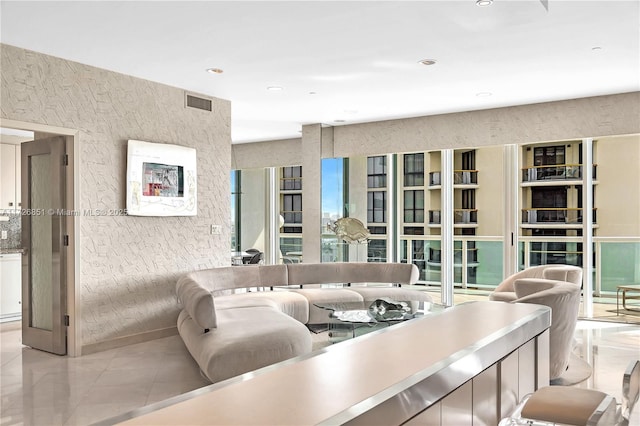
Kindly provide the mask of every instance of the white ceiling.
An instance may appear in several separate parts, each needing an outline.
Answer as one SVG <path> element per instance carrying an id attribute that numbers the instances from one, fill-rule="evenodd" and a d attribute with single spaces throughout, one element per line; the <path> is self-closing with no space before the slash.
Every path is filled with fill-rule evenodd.
<path id="1" fill-rule="evenodd" d="M 496 0 L 490 7 L 477 7 L 474 0 L 446 1 L 219 1 L 65 2 L 1 1 L 1 42 L 232 101 L 232 140 L 242 142 L 299 137 L 302 124 L 317 123 L 336 125 L 532 103 L 640 90 L 640 0 L 548 1 L 548 11 L 540 0 Z M 210 74 L 204 71 L 212 66 L 225 70 L 222 74 Z M 427 67 L 417 62 L 430 57 L 438 62 Z M 267 91 L 268 86 L 282 86 L 282 91 Z M 488 91 L 492 96 L 477 96 Z"/>

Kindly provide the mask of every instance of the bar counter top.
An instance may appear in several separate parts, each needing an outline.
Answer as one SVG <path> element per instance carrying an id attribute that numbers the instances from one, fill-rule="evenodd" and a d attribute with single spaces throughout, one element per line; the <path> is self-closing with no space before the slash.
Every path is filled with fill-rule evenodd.
<path id="1" fill-rule="evenodd" d="M 441 312 L 415 319 L 344 342 L 200 389 L 113 418 L 101 424 L 148 425 L 297 425 L 358 423 L 358 418 L 365 419 L 378 408 L 381 422 L 397 423 L 397 418 L 381 419 L 400 410 L 405 419 L 430 406 L 470 379 L 549 328 L 551 319 L 549 308 L 538 305 L 483 301 L 457 305 Z M 417 389 L 420 397 L 415 398 Z"/>

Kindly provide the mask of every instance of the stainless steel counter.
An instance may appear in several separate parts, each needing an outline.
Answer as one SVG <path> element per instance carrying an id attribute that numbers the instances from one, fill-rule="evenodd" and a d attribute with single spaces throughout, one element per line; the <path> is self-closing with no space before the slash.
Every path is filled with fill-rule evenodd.
<path id="1" fill-rule="evenodd" d="M 473 418 L 481 419 L 484 424 L 496 424 L 499 417 L 514 406 L 521 394 L 548 385 L 548 329 L 551 319 L 549 307 L 488 301 L 458 305 L 443 312 L 413 320 L 348 341 L 152 405 L 109 420 L 102 424 L 151 425 L 207 424 L 214 425 L 279 424 L 399 424 L 417 419 L 435 418 L 436 424 L 447 424 L 452 413 L 471 422 Z M 483 389 L 478 395 L 472 390 Z"/>

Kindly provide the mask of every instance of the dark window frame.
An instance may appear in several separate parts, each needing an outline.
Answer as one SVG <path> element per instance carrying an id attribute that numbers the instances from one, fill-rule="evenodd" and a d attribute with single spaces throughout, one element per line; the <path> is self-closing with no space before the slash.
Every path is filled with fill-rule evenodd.
<path id="1" fill-rule="evenodd" d="M 386 156 L 373 156 L 371 157 L 367 157 L 367 188 L 387 188 L 387 160 Z"/>
<path id="2" fill-rule="evenodd" d="M 367 194 L 367 223 L 387 223 L 387 191 L 369 191 Z"/>
<path id="3" fill-rule="evenodd" d="M 404 186 L 424 186 L 425 170 L 424 153 L 415 153 L 411 154 L 404 154 L 403 160 L 404 164 Z"/>
<path id="4" fill-rule="evenodd" d="M 424 223 L 425 215 L 425 197 L 424 190 L 405 190 L 403 195 L 404 199 L 403 207 L 404 209 L 404 223 Z M 421 206 L 419 205 L 421 201 Z"/>

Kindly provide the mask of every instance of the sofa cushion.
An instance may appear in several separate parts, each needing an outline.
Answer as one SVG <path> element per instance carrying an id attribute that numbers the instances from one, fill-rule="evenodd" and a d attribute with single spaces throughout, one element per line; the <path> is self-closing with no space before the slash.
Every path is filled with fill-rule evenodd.
<path id="1" fill-rule="evenodd" d="M 304 325 L 274 308 L 265 306 L 231 309 L 222 309 L 217 312 L 218 326 L 205 334 L 183 309 L 178 318 L 178 331 L 189 351 L 200 367 L 203 373 L 214 383 L 270 365 L 311 351 L 312 345 L 310 333 Z"/>
<path id="2" fill-rule="evenodd" d="M 303 324 L 307 324 L 309 317 L 309 304 L 307 298 L 300 294 L 289 291 L 260 291 L 254 292 L 237 294 L 226 296 L 219 296 L 215 298 L 215 306 L 216 310 L 240 307 L 257 306 L 265 306 L 265 304 L 269 304 L 291 317 L 297 320 Z"/>
<path id="3" fill-rule="evenodd" d="M 378 286 L 364 287 L 351 286 L 349 290 L 360 294 L 363 298 L 366 307 L 377 299 L 382 297 L 389 298 L 395 301 L 417 301 L 432 302 L 432 297 L 427 292 L 418 290 L 402 288 L 403 287 L 382 287 Z"/>
<path id="4" fill-rule="evenodd" d="M 489 294 L 489 300 L 494 301 L 508 302 L 512 302 L 516 300 L 518 298 L 517 297 L 515 292 L 505 291 L 501 291 L 503 292 L 493 292 Z"/>
<path id="5" fill-rule="evenodd" d="M 308 300 L 309 314 L 308 324 L 325 324 L 329 322 L 329 312 L 325 309 L 315 306 L 316 303 L 361 303 L 361 307 L 364 308 L 363 297 L 358 293 L 346 288 L 312 288 L 308 289 L 299 289 L 289 290 L 292 292 L 301 294 Z"/>
<path id="6" fill-rule="evenodd" d="M 220 291 L 252 287 L 266 287 L 286 284 L 288 279 L 288 273 L 286 265 L 249 265 L 240 267 L 236 266 L 220 267 L 196 271 L 187 274 L 186 277 L 196 281 L 201 286 L 215 294 Z"/>
<path id="7" fill-rule="evenodd" d="M 567 265 L 562 265 L 548 268 L 544 270 L 543 274 L 543 278 L 552 280 L 563 281 L 575 284 L 581 287 L 582 283 L 582 269 L 578 267 Z"/>
<path id="8" fill-rule="evenodd" d="M 176 286 L 176 291 L 179 303 L 181 303 L 184 309 L 193 320 L 195 324 L 202 330 L 216 327 L 216 312 L 214 306 L 213 296 L 208 289 L 200 285 L 199 281 L 192 278 L 189 274 L 179 279 Z"/>
<path id="9" fill-rule="evenodd" d="M 227 293 L 236 288 L 258 287 L 279 285 L 287 282 L 287 270 L 286 265 L 254 265 L 243 267 L 223 267 L 194 271 L 180 278 L 176 285 L 176 293 L 179 301 L 195 321 L 202 329 L 217 327 L 215 306 L 213 298 Z"/>
<path id="10" fill-rule="evenodd" d="M 419 270 L 414 264 L 400 263 L 346 263 L 288 264 L 288 285 L 324 284 L 335 283 L 366 283 L 370 282 L 383 283 L 387 282 L 405 284 L 414 284 L 419 278 Z"/>
<path id="11" fill-rule="evenodd" d="M 278 308 L 277 303 L 269 299 L 262 297 L 253 297 L 253 292 L 250 293 L 234 294 L 226 296 L 221 296 L 215 297 L 215 308 L 217 311 L 221 310 L 251 307 L 265 307 Z"/>
<path id="12" fill-rule="evenodd" d="M 558 281 L 546 279 L 538 278 L 521 278 L 514 281 L 514 286 L 516 297 L 517 299 L 542 291 L 549 289 L 558 284 L 564 281 Z"/>

